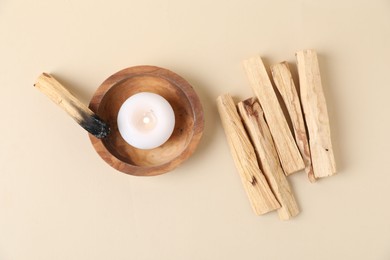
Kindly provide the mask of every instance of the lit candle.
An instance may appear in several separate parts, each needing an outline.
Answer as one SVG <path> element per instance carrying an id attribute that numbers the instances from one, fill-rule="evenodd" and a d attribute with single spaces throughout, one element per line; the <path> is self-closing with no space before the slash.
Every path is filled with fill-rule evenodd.
<path id="1" fill-rule="evenodd" d="M 119 132 L 125 141 L 132 146 L 141 149 L 152 149 L 161 145 L 167 141 L 173 132 L 175 124 L 175 116 L 172 108 L 168 101 L 161 96 L 154 93 L 142 92 L 129 97 L 122 105 L 119 111 L 117 121 Z"/>

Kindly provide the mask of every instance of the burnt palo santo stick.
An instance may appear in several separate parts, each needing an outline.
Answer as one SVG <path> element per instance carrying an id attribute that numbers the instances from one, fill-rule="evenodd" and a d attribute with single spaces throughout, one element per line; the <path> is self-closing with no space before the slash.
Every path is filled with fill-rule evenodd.
<path id="1" fill-rule="evenodd" d="M 81 126 L 91 134 L 100 139 L 104 138 L 108 135 L 110 130 L 108 124 L 101 120 L 97 115 L 81 102 L 60 83 L 52 76 L 46 73 L 42 73 L 38 78 L 34 86 L 47 96 L 64 110 Z"/>

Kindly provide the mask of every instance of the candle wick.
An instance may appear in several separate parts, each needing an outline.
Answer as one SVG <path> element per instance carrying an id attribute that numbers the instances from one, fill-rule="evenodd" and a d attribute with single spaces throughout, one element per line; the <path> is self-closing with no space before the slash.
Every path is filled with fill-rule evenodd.
<path id="1" fill-rule="evenodd" d="M 145 124 L 149 124 L 150 122 L 150 118 L 147 116 L 146 115 L 143 119 L 143 123 Z"/>

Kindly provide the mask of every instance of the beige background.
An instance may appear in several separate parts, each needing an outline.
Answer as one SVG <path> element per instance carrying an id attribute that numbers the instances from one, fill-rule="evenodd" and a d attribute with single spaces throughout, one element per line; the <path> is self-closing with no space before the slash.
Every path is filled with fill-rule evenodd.
<path id="1" fill-rule="evenodd" d="M 389 113 L 390 1 L 304 1 L 199 0 L 133 1 L 69 0 L 53 1 L 3 0 L 0 4 L 0 73 L 1 99 L 0 156 L 0 260 L 38 259 L 178 259 L 390 259 L 390 226 Z M 311 185 L 302 172 L 289 178 L 303 212 L 288 223 L 279 221 L 276 212 L 258 218 L 253 214 L 231 159 L 218 116 L 214 100 L 220 94 L 228 92 L 241 99 L 252 95 L 240 64 L 241 60 L 257 53 L 263 54 L 268 64 L 285 60 L 294 62 L 294 51 L 312 47 L 319 52 L 339 174 Z M 85 132 L 44 96 L 31 86 L 42 71 L 51 72 L 68 85 L 87 103 L 100 83 L 111 74 L 123 68 L 141 64 L 151 64 L 168 68 L 180 74 L 193 84 L 204 105 L 206 121 L 205 135 L 195 155 L 178 169 L 166 175 L 148 178 L 138 178 L 117 172 L 100 159 L 93 149 Z"/>

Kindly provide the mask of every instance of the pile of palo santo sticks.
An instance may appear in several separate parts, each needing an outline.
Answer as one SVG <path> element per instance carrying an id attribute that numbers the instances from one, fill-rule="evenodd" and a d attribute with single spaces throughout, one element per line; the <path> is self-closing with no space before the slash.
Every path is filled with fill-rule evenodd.
<path id="1" fill-rule="evenodd" d="M 281 220 L 286 220 L 299 214 L 299 209 L 286 176 L 304 169 L 312 183 L 318 178 L 334 175 L 336 171 L 335 163 L 331 141 L 328 113 L 322 86 L 317 55 L 312 49 L 296 52 L 300 95 L 295 87 L 287 61 L 270 67 L 273 81 L 284 102 L 292 124 L 293 133 L 290 129 L 275 92 L 273 85 L 260 56 L 253 57 L 243 62 L 244 69 L 255 96 L 235 104 L 230 94 L 221 95 L 216 99 L 222 123 L 234 161 L 253 209 L 258 216 L 277 209 Z"/>

